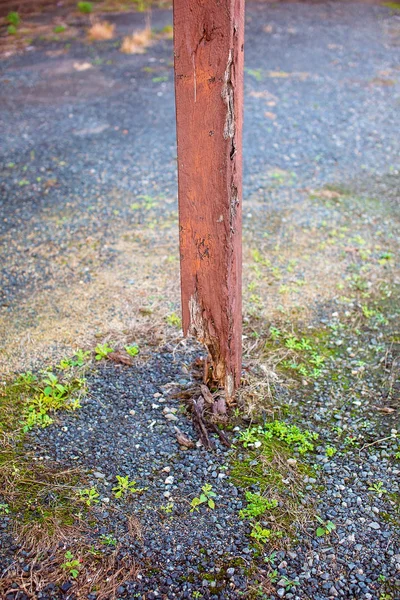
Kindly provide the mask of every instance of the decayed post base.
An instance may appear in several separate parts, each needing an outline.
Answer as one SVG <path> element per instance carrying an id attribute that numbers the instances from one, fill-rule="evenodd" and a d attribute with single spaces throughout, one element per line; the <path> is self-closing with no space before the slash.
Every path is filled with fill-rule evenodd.
<path id="1" fill-rule="evenodd" d="M 242 319 L 241 294 L 241 247 L 242 151 L 244 0 L 174 0 L 174 35 L 177 130 L 182 307 L 184 335 L 192 334 L 208 348 L 213 370 L 213 376 L 225 389 L 227 398 L 232 398 L 241 376 Z"/>

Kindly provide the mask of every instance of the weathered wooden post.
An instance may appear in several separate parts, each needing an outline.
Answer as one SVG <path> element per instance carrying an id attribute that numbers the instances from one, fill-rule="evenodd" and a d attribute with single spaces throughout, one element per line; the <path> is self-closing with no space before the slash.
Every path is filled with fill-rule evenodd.
<path id="1" fill-rule="evenodd" d="M 232 398 L 241 376 L 242 319 L 241 292 L 241 234 L 243 86 L 244 0 L 174 0 L 174 36 L 177 131 L 182 307 L 184 333 L 193 335 L 208 347 L 214 377 L 225 389 L 227 398 Z"/>

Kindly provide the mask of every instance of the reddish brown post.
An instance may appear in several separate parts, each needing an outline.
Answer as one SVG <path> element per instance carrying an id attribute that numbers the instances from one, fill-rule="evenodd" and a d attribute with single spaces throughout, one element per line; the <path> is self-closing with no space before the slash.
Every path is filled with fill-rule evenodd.
<path id="1" fill-rule="evenodd" d="M 225 387 L 227 397 L 231 398 L 240 381 L 241 371 L 242 320 L 241 295 L 241 235 L 243 80 L 244 0 L 174 0 L 174 36 L 178 158 L 182 307 L 184 333 L 193 335 L 207 346 L 213 367 L 213 377 Z"/>

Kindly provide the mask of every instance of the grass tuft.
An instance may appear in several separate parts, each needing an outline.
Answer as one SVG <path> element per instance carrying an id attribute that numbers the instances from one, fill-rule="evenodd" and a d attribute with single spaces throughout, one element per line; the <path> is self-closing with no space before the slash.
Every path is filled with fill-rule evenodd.
<path id="1" fill-rule="evenodd" d="M 106 21 L 99 21 L 94 23 L 93 23 L 87 32 L 88 39 L 91 41 L 105 41 L 113 39 L 115 31 L 115 25 L 110 23 Z"/>
<path id="2" fill-rule="evenodd" d="M 152 39 L 152 32 L 150 27 L 146 25 L 146 28 L 129 36 L 124 37 L 122 44 L 120 49 L 122 53 L 129 54 L 144 54 L 147 48 L 151 45 Z"/>

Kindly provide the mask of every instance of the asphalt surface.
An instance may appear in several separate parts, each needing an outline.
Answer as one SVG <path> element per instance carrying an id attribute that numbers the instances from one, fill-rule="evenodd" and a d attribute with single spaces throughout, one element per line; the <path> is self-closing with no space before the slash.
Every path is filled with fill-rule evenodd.
<path id="1" fill-rule="evenodd" d="M 81 231 L 101 230 L 104 237 L 117 220 L 130 222 L 129 200 L 134 194 L 176 196 L 176 162 L 172 54 L 172 41 L 158 41 L 146 54 L 133 56 L 121 54 L 113 42 L 88 45 L 77 39 L 66 50 L 64 44 L 37 41 L 31 50 L 1 60 L 0 116 L 1 208 L 0 232 L 4 235 L 2 249 L 2 302 L 7 304 L 20 294 L 46 281 L 46 266 L 38 261 L 33 273 L 27 272 L 23 263 L 31 246 L 51 242 L 62 252 L 63 240 Z M 353 180 L 389 173 L 397 164 L 400 144 L 397 123 L 399 96 L 397 81 L 399 58 L 398 17 L 387 7 L 347 3 L 248 5 L 246 20 L 246 57 L 244 155 L 244 198 L 262 186 L 266 172 L 272 168 L 285 170 L 295 175 L 299 187 L 316 183 Z M 143 15 L 134 14 L 114 16 L 121 35 L 143 26 Z M 171 22 L 171 11 L 154 11 L 152 26 L 158 29 Z M 48 214 L 55 219 L 69 216 L 66 226 L 51 231 L 47 222 L 41 222 L 41 214 Z M 93 68 L 78 72 L 73 66 L 89 62 Z M 34 220 L 35 237 L 30 237 Z M 177 210 L 172 203 L 167 210 Z M 16 248 L 15 238 L 22 241 Z"/>

